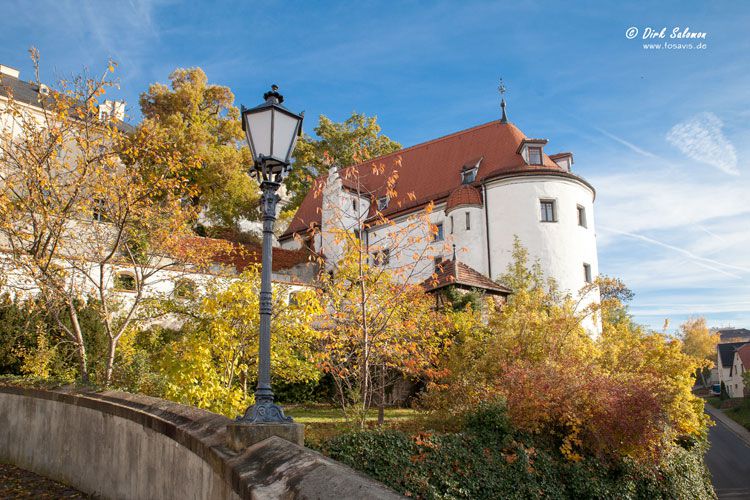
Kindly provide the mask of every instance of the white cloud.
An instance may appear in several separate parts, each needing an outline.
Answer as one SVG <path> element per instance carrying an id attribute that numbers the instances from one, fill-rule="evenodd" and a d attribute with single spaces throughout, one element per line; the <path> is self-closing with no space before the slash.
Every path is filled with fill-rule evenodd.
<path id="1" fill-rule="evenodd" d="M 677 124 L 668 132 L 666 139 L 688 157 L 692 159 L 715 167 L 728 174 L 739 175 L 737 164 L 737 153 L 735 147 L 725 136 L 722 131 L 723 123 L 714 113 L 704 112 Z"/>

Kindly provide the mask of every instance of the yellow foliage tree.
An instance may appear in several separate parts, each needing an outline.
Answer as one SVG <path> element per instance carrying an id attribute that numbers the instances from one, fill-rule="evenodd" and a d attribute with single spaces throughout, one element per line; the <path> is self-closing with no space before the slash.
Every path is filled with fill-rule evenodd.
<path id="1" fill-rule="evenodd" d="M 720 338 L 720 334 L 710 331 L 706 324 L 705 318 L 701 317 L 689 319 L 680 326 L 680 337 L 682 341 L 682 351 L 686 354 L 695 358 L 703 362 L 697 371 L 698 378 L 706 385 L 705 372 L 713 366 L 713 361 L 716 357 L 717 353 L 716 348 Z"/>
<path id="2" fill-rule="evenodd" d="M 170 399 L 204 408 L 233 417 L 242 412 L 252 401 L 253 385 L 256 379 L 258 347 L 260 271 L 258 266 L 252 266 L 226 287 L 211 291 L 201 300 L 197 311 L 183 327 L 184 336 L 164 349 L 160 367 L 167 380 L 166 396 Z M 288 300 L 290 290 L 287 286 L 275 285 L 273 291 L 273 306 L 271 368 L 274 380 L 288 382 L 304 382 L 317 380 L 321 374 L 316 365 L 314 357 L 321 335 L 313 326 L 315 320 L 322 312 L 317 294 L 314 290 L 294 291 L 293 301 Z"/>

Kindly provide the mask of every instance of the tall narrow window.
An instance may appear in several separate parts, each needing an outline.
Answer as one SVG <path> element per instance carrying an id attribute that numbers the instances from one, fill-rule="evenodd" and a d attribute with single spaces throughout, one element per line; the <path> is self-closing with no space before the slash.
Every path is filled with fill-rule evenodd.
<path id="1" fill-rule="evenodd" d="M 93 205 L 92 216 L 93 220 L 100 222 L 105 222 L 104 210 L 105 208 L 104 204 L 104 200 L 100 199 L 94 199 Z"/>
<path id="2" fill-rule="evenodd" d="M 454 219 L 452 215 L 450 217 L 450 234 L 454 234 Z"/>
<path id="3" fill-rule="evenodd" d="M 589 283 L 593 282 L 592 281 L 591 267 L 590 264 L 584 263 L 583 266 L 584 276 L 585 282 Z"/>
<path id="4" fill-rule="evenodd" d="M 538 147 L 528 147 L 528 156 L 530 165 L 542 165 L 542 148 Z"/>
<path id="5" fill-rule="evenodd" d="M 352 210 L 356 213 L 358 209 L 358 205 L 357 200 L 358 199 L 354 198 L 352 200 Z"/>
<path id="6" fill-rule="evenodd" d="M 578 225 L 585 228 L 587 227 L 586 212 L 584 207 L 578 204 L 577 209 L 578 221 Z"/>
<path id="7" fill-rule="evenodd" d="M 555 204 L 554 200 L 540 200 L 541 216 L 541 222 L 556 222 Z"/>
<path id="8" fill-rule="evenodd" d="M 443 223 L 442 222 L 436 224 L 436 231 L 433 236 L 433 241 L 443 241 L 444 239 L 444 234 Z"/>
<path id="9" fill-rule="evenodd" d="M 465 228 L 467 231 L 471 229 L 471 225 L 470 212 L 466 211 L 468 212 L 465 212 Z"/>

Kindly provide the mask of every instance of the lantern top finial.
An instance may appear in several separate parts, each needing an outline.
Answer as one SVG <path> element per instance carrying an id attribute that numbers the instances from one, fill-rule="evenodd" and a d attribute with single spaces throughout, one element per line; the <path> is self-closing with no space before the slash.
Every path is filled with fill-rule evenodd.
<path id="1" fill-rule="evenodd" d="M 270 102 L 274 104 L 279 104 L 284 102 L 284 98 L 278 91 L 278 85 L 274 84 L 271 87 L 271 91 L 264 93 L 263 97 L 267 101 L 265 102 Z"/>

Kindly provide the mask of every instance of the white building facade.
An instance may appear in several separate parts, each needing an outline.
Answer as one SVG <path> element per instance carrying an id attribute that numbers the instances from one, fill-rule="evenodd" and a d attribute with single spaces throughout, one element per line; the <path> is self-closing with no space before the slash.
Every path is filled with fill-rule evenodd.
<path id="1" fill-rule="evenodd" d="M 599 274 L 594 217 L 595 189 L 572 171 L 573 157 L 569 152 L 548 156 L 544 150 L 547 140 L 529 138 L 504 118 L 344 169 L 332 169 L 327 177 L 318 179 L 280 240 L 281 247 L 293 249 L 306 242 L 325 257 L 332 268 L 342 252 L 341 231 L 356 232 L 372 250 L 374 261 L 396 269 L 409 269 L 401 276 L 416 283 L 422 282 L 435 272 L 434 262 L 456 260 L 494 281 L 504 274 L 511 262 L 515 237 L 528 250 L 531 261 L 538 261 L 546 276 L 554 279 L 561 290 L 580 300 L 580 308 L 599 301 L 598 290 L 591 286 L 582 298 L 577 295 Z M 584 326 L 595 336 L 601 329 L 599 319 L 588 317 Z"/>

